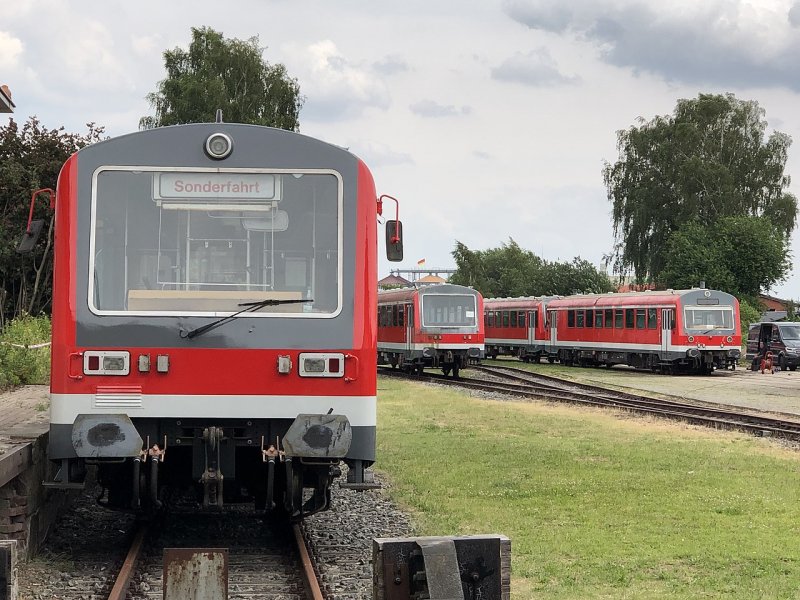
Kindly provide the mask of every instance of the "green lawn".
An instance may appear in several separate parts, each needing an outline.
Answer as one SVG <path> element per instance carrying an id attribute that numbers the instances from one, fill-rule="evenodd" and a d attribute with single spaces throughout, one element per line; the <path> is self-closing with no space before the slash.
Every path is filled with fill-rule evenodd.
<path id="1" fill-rule="evenodd" d="M 441 388 L 380 378 L 378 408 L 378 468 L 389 476 L 393 498 L 413 511 L 418 535 L 501 533 L 512 539 L 513 598 L 800 598 L 800 455 L 764 440 L 610 412 L 536 403 L 486 401 Z"/>

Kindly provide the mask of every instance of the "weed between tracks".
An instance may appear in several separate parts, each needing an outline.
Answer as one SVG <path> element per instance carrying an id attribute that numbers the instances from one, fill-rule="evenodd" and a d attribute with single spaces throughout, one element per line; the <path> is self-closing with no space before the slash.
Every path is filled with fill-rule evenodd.
<path id="1" fill-rule="evenodd" d="M 413 510 L 419 535 L 502 533 L 512 538 L 513 598 L 797 598 L 800 588 L 800 548 L 797 541 L 800 518 L 800 454 L 764 440 L 658 420 L 619 418 L 620 413 L 545 404 L 483 400 L 443 388 L 382 378 L 379 382 L 378 465 L 391 479 L 393 497 Z"/>

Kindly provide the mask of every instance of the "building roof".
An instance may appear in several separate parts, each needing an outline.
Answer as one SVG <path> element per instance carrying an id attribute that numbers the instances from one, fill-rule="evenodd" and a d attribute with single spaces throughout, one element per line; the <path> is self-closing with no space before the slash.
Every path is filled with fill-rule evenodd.
<path id="1" fill-rule="evenodd" d="M 415 281 L 418 283 L 427 284 L 441 283 L 445 283 L 446 281 L 445 279 L 439 276 L 435 275 L 428 275 Z"/>
<path id="2" fill-rule="evenodd" d="M 410 285 L 410 281 L 407 280 L 402 277 L 392 274 L 378 281 L 378 287 L 389 286 L 406 286 Z"/>
<path id="3" fill-rule="evenodd" d="M 12 113 L 15 106 L 11 98 L 11 94 L 10 90 L 7 85 L 0 85 L 0 113 Z"/>

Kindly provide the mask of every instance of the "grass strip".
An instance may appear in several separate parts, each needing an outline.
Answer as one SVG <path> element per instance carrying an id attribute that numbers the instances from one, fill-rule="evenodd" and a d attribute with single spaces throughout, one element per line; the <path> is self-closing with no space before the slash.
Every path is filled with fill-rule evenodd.
<path id="1" fill-rule="evenodd" d="M 506 534 L 512 539 L 513 598 L 797 598 L 800 590 L 800 551 L 798 547 L 800 455 L 771 442 L 736 434 L 632 416 L 614 411 L 575 408 L 551 404 L 484 400 L 444 388 L 379 378 L 378 467 L 390 477 L 392 496 L 413 512 L 418 535 Z"/>

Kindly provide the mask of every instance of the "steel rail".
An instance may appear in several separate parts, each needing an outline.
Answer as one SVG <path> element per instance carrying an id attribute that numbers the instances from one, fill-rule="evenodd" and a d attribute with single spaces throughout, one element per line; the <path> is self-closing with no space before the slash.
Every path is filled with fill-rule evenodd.
<path id="1" fill-rule="evenodd" d="M 603 387 L 586 384 L 575 384 L 571 381 L 558 379 L 546 375 L 547 384 L 537 381 L 541 375 L 512 367 L 492 367 L 476 367 L 482 372 L 523 382 L 522 389 L 528 384 L 534 388 L 541 386 L 559 391 L 563 391 L 571 387 L 579 389 L 595 398 L 602 399 L 615 404 L 636 407 L 672 408 L 692 413 L 697 415 L 738 419 L 758 427 L 771 427 L 793 432 L 800 437 L 800 422 L 744 412 L 728 405 L 711 406 L 707 403 L 694 403 L 636 395 Z"/>
<path id="2" fill-rule="evenodd" d="M 294 535 L 303 570 L 304 577 L 307 589 L 312 600 L 325 600 L 314 570 L 312 561 L 307 549 L 300 524 L 295 523 L 293 526 Z"/>
<path id="3" fill-rule="evenodd" d="M 143 544 L 145 538 L 149 530 L 149 525 L 140 525 L 137 531 L 127 555 L 119 572 L 114 585 L 109 595 L 108 600 L 125 600 L 127 593 Z"/>
<path id="4" fill-rule="evenodd" d="M 717 409 L 696 405 L 618 393 L 608 389 L 580 384 L 581 392 L 559 389 L 552 385 L 531 383 L 526 385 L 492 382 L 468 378 L 452 379 L 433 374 L 411 376 L 400 372 L 383 369 L 382 373 L 392 376 L 509 395 L 530 399 L 567 402 L 580 405 L 615 408 L 729 430 L 739 430 L 761 436 L 769 435 L 794 440 L 800 440 L 800 422 L 796 422 L 759 416 L 727 409 Z M 565 386 L 572 386 L 572 382 L 561 380 Z M 596 394 L 590 393 L 593 388 Z"/>

